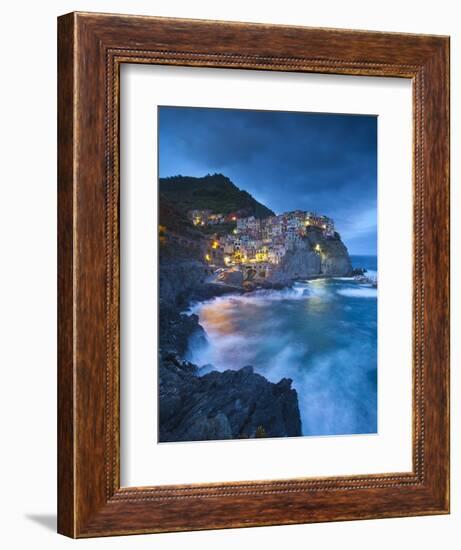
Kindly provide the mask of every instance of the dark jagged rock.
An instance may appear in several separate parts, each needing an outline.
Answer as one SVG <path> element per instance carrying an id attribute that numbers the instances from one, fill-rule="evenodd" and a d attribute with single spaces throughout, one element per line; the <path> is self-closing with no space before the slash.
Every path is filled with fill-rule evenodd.
<path id="1" fill-rule="evenodd" d="M 217 277 L 217 281 L 229 285 L 237 287 L 242 287 L 244 280 L 243 272 L 235 268 L 230 268 L 222 271 Z"/>
<path id="2" fill-rule="evenodd" d="M 355 281 L 356 281 L 361 284 L 369 285 L 373 288 L 377 288 L 378 284 L 376 278 L 365 276 L 367 275 L 359 275 L 354 277 Z"/>
<path id="3" fill-rule="evenodd" d="M 161 307 L 160 312 L 161 323 L 159 329 L 159 344 L 160 352 L 178 353 L 181 357 L 186 353 L 190 341 L 193 337 L 198 344 L 206 341 L 205 331 L 199 323 L 198 315 L 190 315 L 184 314 L 175 309 L 165 307 Z"/>
<path id="4" fill-rule="evenodd" d="M 254 372 L 252 367 L 248 366 L 236 371 L 230 370 L 223 372 L 213 371 L 199 378 L 197 367 L 173 354 L 164 354 L 160 361 L 159 394 L 160 442 L 177 441 L 191 441 L 221 439 L 298 436 L 302 435 L 297 393 L 291 386 L 292 380 L 283 378 L 278 384 L 272 383 L 262 376 Z"/>
<path id="5" fill-rule="evenodd" d="M 213 298 L 225 295 L 230 294 L 238 293 L 240 289 L 229 285 L 219 284 L 211 282 L 212 283 L 205 283 L 195 288 L 190 297 L 190 303 L 198 302 L 210 300 Z"/>
<path id="6" fill-rule="evenodd" d="M 209 269 L 204 259 L 204 253 L 207 243 L 202 234 L 196 230 L 180 212 L 166 200 L 161 200 L 159 210 L 161 234 L 159 240 L 159 295 L 161 307 L 175 308 L 188 305 L 191 293 L 197 288 L 204 284 L 208 276 Z"/>
<path id="7" fill-rule="evenodd" d="M 290 286 L 285 283 L 280 282 L 272 282 L 268 280 L 259 280 L 255 281 L 245 281 L 243 285 L 245 293 L 250 293 L 256 290 L 282 290 Z"/>
<path id="8" fill-rule="evenodd" d="M 205 282 L 207 276 L 205 266 L 201 263 L 193 259 L 187 260 L 178 260 L 175 262 L 167 262 L 161 261 L 159 278 L 160 304 L 167 306 L 178 306 L 187 304 L 192 293 Z"/>

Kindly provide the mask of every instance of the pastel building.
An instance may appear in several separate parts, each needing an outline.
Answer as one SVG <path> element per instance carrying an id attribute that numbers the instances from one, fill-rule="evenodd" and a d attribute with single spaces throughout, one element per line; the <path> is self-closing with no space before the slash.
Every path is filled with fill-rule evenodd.
<path id="1" fill-rule="evenodd" d="M 311 226 L 321 230 L 326 237 L 333 237 L 335 233 L 334 221 L 326 216 L 309 211 L 296 210 L 278 215 L 265 218 L 261 220 L 252 215 L 235 219 L 236 227 L 231 234 L 220 237 L 219 242 L 226 265 L 241 264 L 279 264 L 287 250 L 295 248 L 303 239 Z"/>

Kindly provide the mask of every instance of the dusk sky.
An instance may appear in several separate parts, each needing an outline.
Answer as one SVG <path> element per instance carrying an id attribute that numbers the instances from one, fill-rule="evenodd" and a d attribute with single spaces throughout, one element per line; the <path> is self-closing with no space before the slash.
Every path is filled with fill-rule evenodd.
<path id="1" fill-rule="evenodd" d="M 213 109 L 178 107 L 159 107 L 159 177 L 178 175 L 199 177 L 217 172 L 228 176 L 236 186 L 247 191 L 277 214 L 295 209 L 308 210 L 332 217 L 343 240 L 352 254 L 376 254 L 377 242 L 377 118 L 373 116 L 303 113 L 225 109 Z"/>

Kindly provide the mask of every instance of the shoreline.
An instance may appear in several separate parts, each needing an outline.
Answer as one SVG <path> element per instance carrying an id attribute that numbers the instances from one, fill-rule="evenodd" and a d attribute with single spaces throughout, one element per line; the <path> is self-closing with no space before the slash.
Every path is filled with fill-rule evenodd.
<path id="1" fill-rule="evenodd" d="M 195 313 L 189 313 L 191 309 L 202 303 L 206 303 L 222 296 L 234 294 L 241 296 L 266 290 L 281 291 L 288 289 L 293 289 L 294 284 L 298 282 L 306 282 L 318 280 L 332 280 L 355 281 L 358 285 L 369 286 L 372 288 L 377 288 L 377 284 L 364 275 L 352 275 L 348 276 L 319 274 L 306 277 L 301 277 L 293 279 L 288 283 L 265 283 L 263 282 L 245 286 L 234 285 L 218 281 L 208 281 L 203 285 L 202 292 L 194 293 L 188 299 L 186 307 L 180 311 L 181 314 L 190 315 Z"/>
<path id="2" fill-rule="evenodd" d="M 201 323 L 196 308 L 203 304 L 225 296 L 241 296 L 256 294 L 261 291 L 282 291 L 292 289 L 297 282 L 341 279 L 353 282 L 360 273 L 356 271 L 349 276 L 317 274 L 306 277 L 296 277 L 285 283 L 253 282 L 244 286 L 209 279 L 183 293 L 180 300 L 165 302 L 162 307 L 159 340 L 159 410 L 162 442 L 173 441 L 198 441 L 266 437 L 296 437 L 303 436 L 300 405 L 297 390 L 291 378 L 280 377 L 280 380 L 272 382 L 262 374 L 257 373 L 251 364 L 234 369 L 231 363 L 223 372 L 213 365 L 203 374 L 202 366 L 187 360 L 192 338 L 206 340 L 210 337 Z M 229 405 L 230 396 L 235 394 L 237 401 L 244 396 L 245 402 L 244 410 L 249 410 L 243 423 L 236 416 L 243 414 Z M 277 412 L 277 424 L 271 424 L 273 406 Z M 258 397 L 261 391 L 265 394 L 264 399 Z M 357 286 L 365 286 L 357 280 Z"/>

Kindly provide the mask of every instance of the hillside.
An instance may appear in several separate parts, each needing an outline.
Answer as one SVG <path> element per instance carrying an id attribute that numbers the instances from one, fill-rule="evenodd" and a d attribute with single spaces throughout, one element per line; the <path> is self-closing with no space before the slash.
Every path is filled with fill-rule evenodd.
<path id="1" fill-rule="evenodd" d="M 206 265 L 203 258 L 203 251 L 207 243 L 203 234 L 195 229 L 185 216 L 172 205 L 165 200 L 160 202 L 159 213 L 159 290 L 160 306 L 163 317 L 167 316 L 166 311 L 174 307 L 192 293 L 196 288 L 201 286 L 206 275 Z"/>
<path id="2" fill-rule="evenodd" d="M 186 236 L 193 239 L 202 237 L 201 233 L 196 230 L 192 224 L 183 213 L 178 209 L 178 205 L 173 205 L 169 200 L 162 199 L 159 203 L 159 207 L 158 211 L 159 217 L 159 224 L 164 227 L 169 231 Z"/>
<path id="3" fill-rule="evenodd" d="M 192 209 L 208 209 L 216 213 L 227 214 L 244 209 L 249 217 L 253 215 L 258 218 L 263 218 L 274 215 L 272 211 L 252 197 L 248 192 L 241 190 L 228 178 L 220 173 L 199 178 L 179 175 L 167 178 L 159 178 L 159 184 L 160 198 L 168 201 L 184 213 Z"/>

